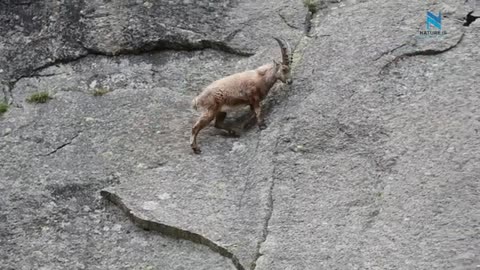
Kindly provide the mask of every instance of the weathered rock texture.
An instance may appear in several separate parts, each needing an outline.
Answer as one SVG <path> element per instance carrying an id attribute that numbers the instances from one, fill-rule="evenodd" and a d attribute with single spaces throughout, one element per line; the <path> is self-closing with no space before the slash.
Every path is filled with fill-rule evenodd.
<path id="1" fill-rule="evenodd" d="M 480 264 L 480 120 L 478 79 L 480 75 L 480 21 L 474 20 L 465 26 L 464 16 L 478 8 L 470 3 L 405 1 L 322 1 L 312 16 L 299 0 L 247 1 L 0 1 L 0 98 L 11 106 L 0 118 L 0 269 L 476 269 Z M 231 73 L 255 67 L 281 56 L 272 35 L 286 37 L 294 47 L 294 84 L 276 87 L 265 102 L 267 130 L 246 129 L 240 138 L 230 138 L 212 127 L 201 132 L 199 139 L 203 152 L 200 156 L 192 154 L 187 141 L 196 113 L 190 109 L 190 100 L 209 82 Z M 445 36 L 437 38 L 419 36 L 419 31 L 425 29 L 425 10 L 442 11 Z M 39 91 L 48 91 L 53 98 L 44 104 L 30 104 L 25 99 Z M 233 124 L 249 115 L 245 110 L 228 119 Z M 106 89 L 108 93 L 98 97 L 93 94 Z"/>

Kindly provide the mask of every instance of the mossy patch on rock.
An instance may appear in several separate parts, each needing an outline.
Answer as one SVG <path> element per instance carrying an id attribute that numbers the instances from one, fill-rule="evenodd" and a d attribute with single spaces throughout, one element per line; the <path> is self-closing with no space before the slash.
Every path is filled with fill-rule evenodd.
<path id="1" fill-rule="evenodd" d="M 27 102 L 32 103 L 46 103 L 49 99 L 53 99 L 51 98 L 48 92 L 38 92 L 29 96 L 26 100 Z"/>
<path id="2" fill-rule="evenodd" d="M 8 106 L 9 108 L 8 104 L 4 103 L 5 102 L 0 102 L 0 115 L 1 115 L 6 112 L 8 111 Z"/>
<path id="3" fill-rule="evenodd" d="M 111 90 L 107 88 L 96 88 L 93 92 L 93 96 L 102 96 L 110 92 L 111 92 Z"/>
<path id="4" fill-rule="evenodd" d="M 318 11 L 319 7 L 319 0 L 303 0 L 303 3 L 306 8 L 312 13 L 316 13 Z"/>

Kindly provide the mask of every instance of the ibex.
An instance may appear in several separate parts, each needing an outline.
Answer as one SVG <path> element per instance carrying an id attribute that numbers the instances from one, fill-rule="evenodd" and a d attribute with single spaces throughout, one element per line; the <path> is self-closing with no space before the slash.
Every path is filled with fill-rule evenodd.
<path id="1" fill-rule="evenodd" d="M 221 129 L 225 130 L 232 135 L 236 135 L 235 131 L 224 124 L 224 120 L 227 112 L 249 105 L 256 118 L 259 129 L 264 129 L 266 128 L 261 111 L 260 103 L 267 95 L 269 91 L 278 80 L 289 84 L 293 83 L 290 77 L 290 69 L 292 53 L 290 45 L 285 41 L 278 38 L 274 38 L 278 43 L 281 49 L 282 57 L 282 63 L 275 62 L 261 66 L 254 70 L 250 70 L 234 74 L 215 81 L 203 89 L 203 90 L 192 102 L 192 107 L 197 110 L 201 110 L 202 114 L 194 125 L 191 132 L 190 144 L 193 151 L 197 154 L 202 153 L 197 144 L 197 136 L 200 130 L 207 126 L 215 118 L 215 127 Z"/>

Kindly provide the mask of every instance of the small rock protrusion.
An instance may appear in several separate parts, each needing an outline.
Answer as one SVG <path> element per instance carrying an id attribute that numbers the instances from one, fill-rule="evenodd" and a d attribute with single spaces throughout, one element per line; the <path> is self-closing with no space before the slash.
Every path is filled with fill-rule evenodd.
<path id="1" fill-rule="evenodd" d="M 122 228 L 122 225 L 118 224 L 115 224 L 112 228 L 111 230 L 115 232 L 120 232 Z"/>
<path id="2" fill-rule="evenodd" d="M 243 144 L 238 142 L 234 142 L 232 148 L 230 152 L 233 153 L 241 153 L 246 151 L 246 146 Z"/>
<path id="3" fill-rule="evenodd" d="M 164 193 L 157 195 L 157 198 L 161 200 L 166 200 L 171 198 L 171 195 L 170 194 L 165 192 L 166 193 Z"/>
<path id="4" fill-rule="evenodd" d="M 157 202 L 153 201 L 147 201 L 143 203 L 142 208 L 145 210 L 151 211 L 157 209 L 159 205 Z"/>

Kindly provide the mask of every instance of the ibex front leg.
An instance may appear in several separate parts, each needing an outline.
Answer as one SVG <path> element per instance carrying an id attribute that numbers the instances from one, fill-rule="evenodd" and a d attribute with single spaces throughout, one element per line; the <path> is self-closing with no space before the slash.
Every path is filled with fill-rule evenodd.
<path id="1" fill-rule="evenodd" d="M 257 125 L 260 130 L 262 130 L 266 128 L 266 125 L 263 118 L 261 110 L 260 102 L 259 100 L 255 100 L 251 106 L 250 106 L 253 110 L 254 111 L 257 122 Z"/>

